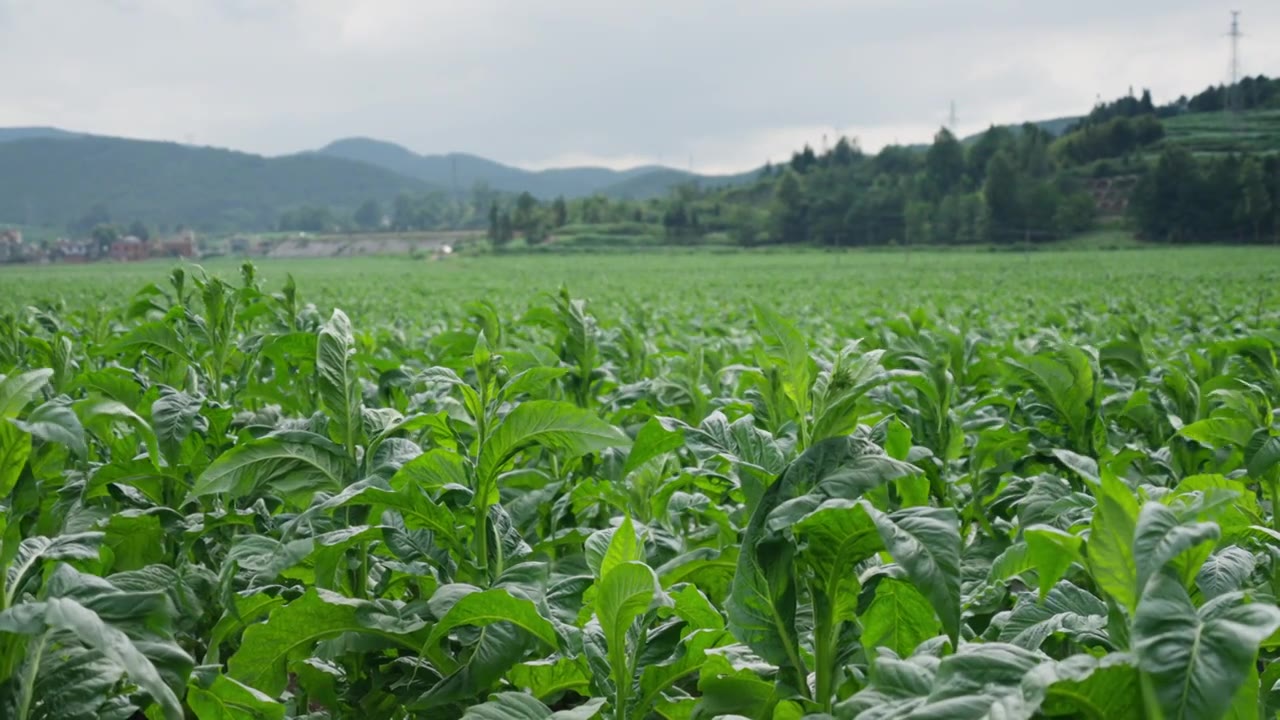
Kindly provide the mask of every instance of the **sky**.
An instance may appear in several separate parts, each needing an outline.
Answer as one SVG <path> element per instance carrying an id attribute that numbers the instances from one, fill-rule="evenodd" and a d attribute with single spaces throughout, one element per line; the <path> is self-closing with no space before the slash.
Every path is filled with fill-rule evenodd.
<path id="1" fill-rule="evenodd" d="M 785 159 L 806 142 L 818 148 L 846 134 L 870 152 L 890 142 L 927 142 L 955 104 L 960 135 L 997 123 L 1081 114 L 1095 101 L 1149 88 L 1159 103 L 1228 79 L 1230 9 L 1241 10 L 1240 68 L 1247 74 L 1280 75 L 1280 3 L 1275 0 L 376 0 L 0 0 L 0 127 L 46 125 L 94 133 L 184 142 L 276 155 L 314 149 L 340 137 L 363 136 L 393 141 L 420 153 L 469 152 L 526 168 L 597 165 L 619 168 L 656 162 L 706 173 L 734 172 Z"/>

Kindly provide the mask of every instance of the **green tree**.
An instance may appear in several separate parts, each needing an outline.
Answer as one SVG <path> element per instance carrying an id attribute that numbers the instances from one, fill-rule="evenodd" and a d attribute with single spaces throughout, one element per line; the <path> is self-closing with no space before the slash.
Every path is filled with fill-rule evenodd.
<path id="1" fill-rule="evenodd" d="M 94 227 L 90 232 L 90 236 L 99 249 L 100 252 L 104 253 L 108 251 L 113 243 L 120 239 L 119 230 L 113 225 L 103 223 Z"/>
<path id="2" fill-rule="evenodd" d="M 1016 232 L 1021 223 L 1017 173 L 1008 152 L 1002 150 L 994 155 L 989 162 L 985 173 L 986 179 L 983 189 L 983 195 L 995 239 L 999 242 L 1012 242 L 1016 237 Z"/>
<path id="3" fill-rule="evenodd" d="M 353 219 L 356 226 L 363 230 L 376 230 L 381 226 L 382 220 L 382 210 L 380 205 L 375 199 L 369 199 L 362 203 L 354 214 Z"/>
<path id="4" fill-rule="evenodd" d="M 1237 209 L 1237 216 L 1252 227 L 1255 242 L 1260 241 L 1262 224 L 1271 213 L 1271 202 L 1265 182 L 1262 164 L 1256 157 L 1249 157 L 1241 164 L 1240 177 L 1241 195 Z"/>
<path id="5" fill-rule="evenodd" d="M 521 193 L 517 198 L 515 211 L 512 221 L 516 230 L 527 233 L 533 226 L 538 218 L 535 217 L 538 207 L 538 202 L 531 194 L 526 191 Z"/>
<path id="6" fill-rule="evenodd" d="M 552 224 L 554 228 L 559 228 L 565 226 L 568 222 L 568 210 L 566 202 L 563 196 L 559 196 L 554 201 L 552 205 Z"/>
<path id="7" fill-rule="evenodd" d="M 807 227 L 808 223 L 804 191 L 797 173 L 788 168 L 779 180 L 775 193 L 772 212 L 775 236 L 781 243 L 800 243 L 806 241 L 808 232 Z"/>
<path id="8" fill-rule="evenodd" d="M 942 127 L 936 135 L 926 155 L 925 166 L 926 179 L 931 197 L 938 198 L 951 192 L 960 184 L 965 174 L 965 159 L 963 147 L 948 129 Z"/>
<path id="9" fill-rule="evenodd" d="M 130 225 L 128 229 L 128 234 L 132 236 L 136 237 L 145 242 L 151 240 L 151 233 L 147 226 L 140 220 L 134 220 Z"/>

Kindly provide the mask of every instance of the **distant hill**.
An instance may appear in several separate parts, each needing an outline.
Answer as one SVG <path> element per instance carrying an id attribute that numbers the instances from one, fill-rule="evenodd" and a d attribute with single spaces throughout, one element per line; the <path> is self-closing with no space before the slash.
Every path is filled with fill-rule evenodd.
<path id="1" fill-rule="evenodd" d="M 12 128 L 0 128 L 0 143 L 22 140 L 35 139 L 68 139 L 84 137 L 83 134 L 63 130 L 51 127 L 16 127 Z"/>
<path id="2" fill-rule="evenodd" d="M 694 181 L 710 184 L 725 184 L 747 179 L 750 175 L 721 177 L 697 175 L 659 166 L 644 166 L 623 170 L 594 167 L 562 168 L 534 171 L 509 166 L 478 156 L 461 153 L 437 155 L 421 155 L 394 143 L 366 138 L 348 138 L 333 142 L 315 153 L 363 162 L 444 187 L 456 187 L 464 192 L 478 183 L 483 183 L 496 190 L 513 193 L 527 192 L 541 199 L 550 199 L 558 196 L 579 197 L 600 193 L 608 196 L 644 199 L 665 195 L 677 184 Z"/>
<path id="3" fill-rule="evenodd" d="M 369 197 L 386 201 L 403 191 L 424 192 L 434 188 L 428 183 L 374 166 L 337 157 L 309 154 L 270 158 L 222 149 L 72 134 L 46 129 L 5 130 L 0 136 L 9 137 L 0 147 L 0 223 L 67 227 L 96 205 L 103 204 L 115 222 L 127 222 L 136 218 L 155 224 L 184 224 L 203 229 L 263 229 L 273 227 L 283 209 L 304 205 L 353 208 Z M 12 137 L 27 132 L 25 140 Z"/>
<path id="4" fill-rule="evenodd" d="M 600 192 L 609 197 L 641 200 L 665 196 L 676 186 L 692 182 L 704 188 L 716 188 L 749 183 L 760 175 L 760 170 L 753 170 L 738 174 L 713 176 L 696 174 L 668 168 L 660 168 L 641 173 L 603 188 Z"/>

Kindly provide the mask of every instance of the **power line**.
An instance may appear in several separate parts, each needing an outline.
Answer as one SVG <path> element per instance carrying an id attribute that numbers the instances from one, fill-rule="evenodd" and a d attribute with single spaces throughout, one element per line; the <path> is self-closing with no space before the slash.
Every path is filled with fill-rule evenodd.
<path id="1" fill-rule="evenodd" d="M 1239 40 L 1243 36 L 1239 28 L 1239 16 L 1241 12 L 1237 10 L 1231 11 L 1232 18 L 1230 30 L 1228 35 L 1231 39 L 1230 82 L 1224 104 L 1225 109 L 1229 112 L 1235 111 L 1239 102 L 1239 91 L 1238 87 L 1239 77 Z"/>

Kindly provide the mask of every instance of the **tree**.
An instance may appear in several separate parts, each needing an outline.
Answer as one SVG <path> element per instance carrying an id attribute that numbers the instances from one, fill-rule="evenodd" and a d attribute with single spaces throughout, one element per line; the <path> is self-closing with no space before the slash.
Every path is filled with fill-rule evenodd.
<path id="1" fill-rule="evenodd" d="M 491 241 L 496 243 L 498 241 L 500 229 L 500 216 L 498 206 L 496 201 L 492 201 L 489 207 L 487 236 Z"/>
<path id="2" fill-rule="evenodd" d="M 68 228 L 73 234 L 81 236 L 91 235 L 92 231 L 99 226 L 112 223 L 111 214 L 103 203 L 96 203 Z"/>
<path id="3" fill-rule="evenodd" d="M 119 230 L 113 225 L 104 223 L 96 226 L 91 230 L 90 236 L 99 249 L 101 253 L 105 254 L 110 248 L 112 244 L 119 240 Z"/>
<path id="4" fill-rule="evenodd" d="M 414 229 L 415 221 L 415 211 L 413 199 L 408 194 L 402 193 L 395 198 L 393 207 L 392 220 L 393 227 L 397 230 L 405 231 Z"/>
<path id="5" fill-rule="evenodd" d="M 128 234 L 137 238 L 145 242 L 151 240 L 151 234 L 147 226 L 141 220 L 134 220 L 130 225 L 128 229 Z"/>
<path id="6" fill-rule="evenodd" d="M 566 202 L 563 196 L 559 196 L 554 201 L 552 205 L 552 222 L 554 228 L 559 228 L 565 226 L 568 222 L 568 211 Z"/>
<path id="7" fill-rule="evenodd" d="M 1018 178 L 1013 162 L 1006 150 L 1002 150 L 994 155 L 989 162 L 985 172 L 986 180 L 982 191 L 989 217 L 998 241 L 1010 241 L 1015 239 L 1010 230 L 1017 230 L 1021 220 L 1018 199 Z"/>
<path id="8" fill-rule="evenodd" d="M 1271 212 L 1271 203 L 1264 177 L 1262 163 L 1255 157 L 1249 157 L 1241 164 L 1240 177 L 1241 195 L 1236 213 L 1240 219 L 1252 226 L 1255 242 L 1260 241 L 1262 224 Z"/>
<path id="9" fill-rule="evenodd" d="M 521 193 L 517 198 L 514 216 L 512 220 L 513 225 L 518 231 L 527 232 L 532 228 L 536 220 L 535 215 L 538 205 L 538 201 L 527 191 Z"/>
<path id="10" fill-rule="evenodd" d="M 1184 148 L 1172 144 L 1163 151 L 1155 167 L 1135 187 L 1129 206 L 1140 232 L 1146 237 L 1153 240 L 1184 242 L 1196 239 L 1203 231 L 1203 213 L 1200 207 L 1204 182 L 1201 170 L 1194 157 Z"/>
<path id="11" fill-rule="evenodd" d="M 376 230 L 381 226 L 382 220 L 382 210 L 380 205 L 375 199 L 369 199 L 360 205 L 353 216 L 353 220 L 356 226 L 363 230 Z"/>
<path id="12" fill-rule="evenodd" d="M 962 180 L 965 173 L 965 159 L 963 147 L 948 129 L 942 127 L 936 135 L 926 155 L 925 170 L 930 197 L 939 198 L 955 189 Z"/>
<path id="13" fill-rule="evenodd" d="M 801 243 L 807 240 L 807 228 L 806 205 L 803 190 L 798 176 L 795 171 L 788 169 L 782 175 L 775 192 L 773 208 L 773 218 L 776 238 L 782 243 Z"/>

